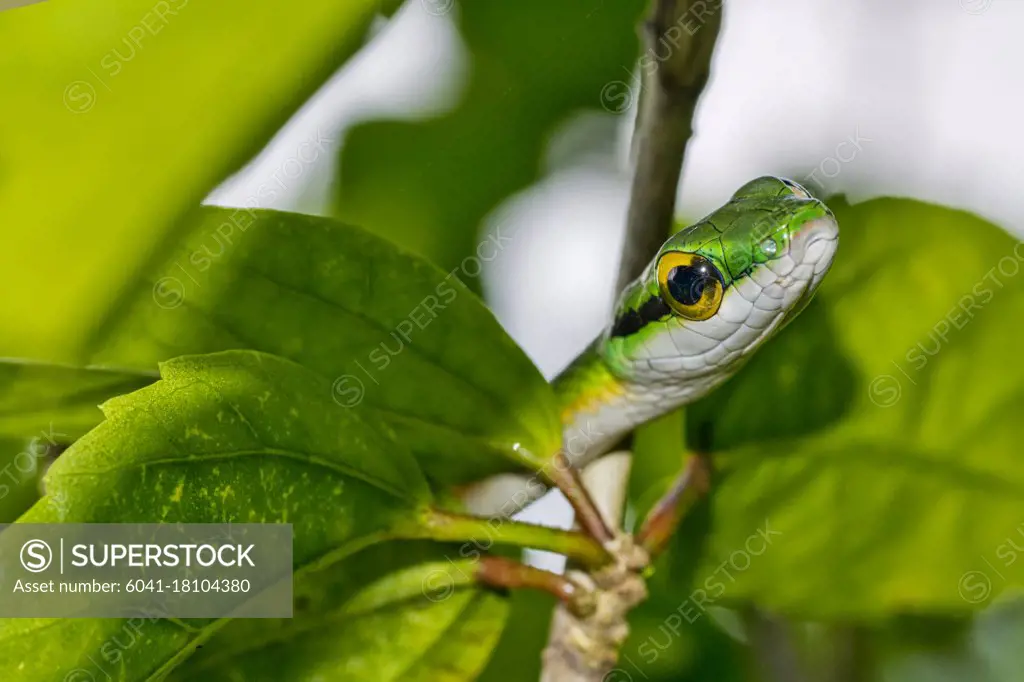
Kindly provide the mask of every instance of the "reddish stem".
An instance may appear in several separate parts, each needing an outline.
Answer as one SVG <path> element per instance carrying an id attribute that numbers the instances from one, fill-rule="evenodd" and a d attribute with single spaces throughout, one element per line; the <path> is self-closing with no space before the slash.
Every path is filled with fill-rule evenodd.
<path id="1" fill-rule="evenodd" d="M 554 464 L 546 473 L 551 482 L 564 494 L 576 513 L 576 519 L 583 531 L 605 546 L 615 538 L 614 534 L 597 507 L 583 483 L 578 470 L 573 468 L 563 453 L 559 453 L 556 457 Z"/>
<path id="2" fill-rule="evenodd" d="M 652 558 L 664 551 L 684 515 L 710 487 L 710 463 L 705 455 L 698 454 L 690 456 L 683 470 L 670 488 L 655 505 L 645 519 L 637 535 L 637 541 L 649 554 Z"/>

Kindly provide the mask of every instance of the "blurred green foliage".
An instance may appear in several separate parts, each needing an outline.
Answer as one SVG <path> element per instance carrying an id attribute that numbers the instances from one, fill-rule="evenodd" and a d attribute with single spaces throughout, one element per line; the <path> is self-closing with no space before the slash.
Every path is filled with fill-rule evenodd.
<path id="1" fill-rule="evenodd" d="M 260 150 L 274 132 L 359 45 L 376 8 L 376 0 L 311 0 L 297 4 L 270 3 L 125 0 L 118 3 L 66 0 L 0 12 L 0 79 L 4 84 L 0 123 L 0 219 L 8 235 L 0 254 L 0 319 L 3 324 L 0 354 L 74 361 L 85 333 L 124 290 L 154 262 L 160 262 L 186 225 L 179 221 L 223 179 Z"/>
<path id="2" fill-rule="evenodd" d="M 997 549 L 1024 519 L 1024 469 L 1017 444 L 1024 441 L 1024 365 L 1005 361 L 1018 351 L 1014 324 L 1024 316 L 1024 248 L 1004 231 L 970 214 L 908 200 L 882 199 L 851 206 L 841 199 L 830 202 L 843 229 L 839 256 L 811 306 L 724 388 L 688 409 L 689 435 L 711 428 L 711 448 L 721 471 L 713 492 L 714 529 L 701 571 L 708 576 L 734 553 L 765 544 L 758 537 L 768 523 L 776 539 L 736 575 L 725 596 L 749 599 L 788 615 L 816 618 L 872 618 L 903 610 L 951 612 L 974 609 L 990 598 L 959 582 L 970 570 L 986 569 L 984 561 L 1001 562 Z M 1024 582 L 1018 568 L 1010 583 Z"/>
<path id="3" fill-rule="evenodd" d="M 603 90 L 610 82 L 629 81 L 638 49 L 636 27 L 647 1 L 582 3 L 565 0 L 527 0 L 514 3 L 486 2 L 460 2 L 454 15 L 472 59 L 466 90 L 452 111 L 424 122 L 378 121 L 362 124 L 349 132 L 342 149 L 336 199 L 337 215 L 347 221 L 382 234 L 427 257 L 448 271 L 476 250 L 481 220 L 504 199 L 539 179 L 547 144 L 556 128 L 581 111 L 601 111 Z"/>
<path id="4" fill-rule="evenodd" d="M 38 487 L 46 462 L 46 443 L 42 440 L 34 442 L 16 438 L 2 438 L 0 442 L 0 523 L 11 523 L 18 519 L 38 498 Z"/>
<path id="5" fill-rule="evenodd" d="M 810 307 L 724 387 L 686 410 L 685 432 L 692 447 L 710 448 L 716 467 L 711 497 L 691 513 L 674 540 L 674 548 L 650 583 L 652 598 L 637 611 L 639 642 L 663 642 L 664 632 L 643 625 L 653 621 L 663 630 L 684 615 L 679 647 L 691 646 L 717 609 L 756 604 L 800 622 L 862 623 L 875 656 L 855 680 L 1014 680 L 1005 661 L 1016 654 L 997 634 L 1015 632 L 1022 621 L 1012 595 L 1021 584 L 1022 505 L 1020 452 L 1023 375 L 1019 363 L 1005 361 L 1016 354 L 1015 321 L 1024 315 L 1024 247 L 1006 232 L 970 214 L 908 200 L 882 199 L 851 205 L 841 198 L 828 200 L 842 227 L 842 241 L 835 264 Z M 631 494 L 642 512 L 669 483 L 656 477 L 681 461 L 666 430 L 678 422 L 669 416 L 640 430 L 636 452 L 642 461 Z M 809 646 L 804 658 L 813 662 L 832 635 Z M 959 620 L 937 620 L 934 615 L 962 613 Z M 973 625 L 967 615 L 987 607 Z M 927 631 L 934 636 L 925 643 L 914 637 Z M 655 674 L 662 657 L 644 673 Z"/>
<path id="6" fill-rule="evenodd" d="M 477 248 L 481 223 L 503 200 L 540 179 L 551 136 L 576 114 L 600 111 L 606 86 L 631 80 L 643 2 L 420 3 L 422 11 L 450 9 L 470 56 L 466 89 L 448 112 L 421 122 L 370 121 L 349 132 L 339 157 L 333 212 L 429 258 L 438 268 L 370 236 L 323 219 L 198 207 L 209 191 L 247 161 L 363 40 L 378 8 L 389 16 L 402 3 L 360 0 L 290 4 L 56 0 L 0 14 L 0 74 L 6 83 L 0 121 L 0 210 L 7 238 L 0 253 L 2 354 L 107 367 L 0 362 L 0 521 L 25 521 L 278 520 L 284 510 L 297 528 L 297 618 L 281 621 L 147 624 L 146 642 L 119 661 L 120 680 L 150 679 L 184 663 L 172 679 L 283 679 L 536 680 L 552 604 L 550 598 L 461 587 L 439 600 L 423 598 L 423 581 L 464 547 L 379 540 L 430 534 L 417 524 L 434 492 L 553 453 L 559 434 L 550 388 L 476 297 L 447 275 Z M 650 580 L 651 599 L 634 613 L 632 636 L 623 649 L 621 680 L 762 680 L 763 655 L 745 627 L 753 606 L 786 617 L 798 657 L 825 668 L 850 643 L 862 660 L 843 671 L 852 682 L 1017 682 L 1024 615 L 1012 589 L 1024 583 L 1024 475 L 1019 450 L 1024 379 L 1015 326 L 1024 313 L 1021 245 L 996 227 L 969 214 L 907 200 L 885 199 L 854 205 L 831 201 L 844 231 L 839 259 L 813 305 L 726 386 L 682 415 L 670 415 L 639 434 L 631 496 L 634 513 L 648 507 L 682 459 L 685 441 L 712 449 L 718 469 L 712 496 L 694 509 Z M 0 620 L 0 678 L 36 681 L 63 678 L 122 627 L 118 620 Z M 241 494 L 208 506 L 209 472 L 193 461 L 186 476 L 162 458 L 196 454 L 204 444 L 175 435 L 196 424 L 267 455 L 266 461 L 231 464 Z M 392 334 L 444 281 L 454 295 L 443 319 Z M 48 435 L 61 444 L 80 438 L 48 478 L 48 497 L 34 504 Z M 156 364 L 182 354 L 261 350 L 281 358 L 235 352 L 175 361 L 154 386 Z M 259 472 L 272 469 L 303 494 L 265 486 Z M 272 461 L 282 437 L 309 461 Z M 378 385 L 363 366 L 387 358 L 387 381 Z M 177 506 L 158 507 L 173 480 L 184 484 Z M 417 352 L 390 354 L 383 345 L 414 339 Z M 332 503 L 359 523 L 332 526 Z M 602 103 L 618 114 L 629 100 L 612 97 Z M 250 424 L 221 423 L 220 407 Z M 533 453 L 509 455 L 514 441 Z M 333 500 L 340 479 L 347 495 Z"/>

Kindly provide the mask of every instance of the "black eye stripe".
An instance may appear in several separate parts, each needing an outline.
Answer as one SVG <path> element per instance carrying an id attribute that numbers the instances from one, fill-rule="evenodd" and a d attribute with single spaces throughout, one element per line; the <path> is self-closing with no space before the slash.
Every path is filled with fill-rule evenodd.
<path id="1" fill-rule="evenodd" d="M 663 301 L 661 297 L 656 295 L 647 300 L 639 309 L 639 313 L 645 324 L 649 322 L 658 320 L 670 314 L 672 309 Z"/>
<path id="2" fill-rule="evenodd" d="M 634 334 L 644 326 L 644 322 L 638 312 L 634 310 L 628 310 L 618 317 L 615 322 L 611 331 L 611 337 L 617 337 L 628 336 Z"/>
<path id="3" fill-rule="evenodd" d="M 628 336 L 636 333 L 650 322 L 659 320 L 672 313 L 670 307 L 664 302 L 660 296 L 655 295 L 643 303 L 638 310 L 628 310 L 617 318 L 611 332 L 612 337 Z"/>

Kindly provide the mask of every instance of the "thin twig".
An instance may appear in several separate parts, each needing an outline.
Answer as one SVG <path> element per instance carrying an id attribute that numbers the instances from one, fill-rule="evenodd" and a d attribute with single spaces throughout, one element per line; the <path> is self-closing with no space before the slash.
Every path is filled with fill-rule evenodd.
<path id="1" fill-rule="evenodd" d="M 646 587 L 638 572 L 647 564 L 647 555 L 633 544 L 630 537 L 620 535 L 609 547 L 617 559 L 615 563 L 588 574 L 571 569 L 566 573 L 588 594 L 592 609 L 588 614 L 558 606 L 553 616 L 548 645 L 544 652 L 541 682 L 590 682 L 605 679 L 616 663 L 618 652 L 628 633 L 626 614 L 646 597 Z M 628 451 L 611 454 L 592 463 L 582 474 L 587 487 L 593 489 L 595 480 L 627 480 L 631 459 Z M 601 513 L 606 519 L 621 519 L 625 503 L 625 494 L 619 494 L 597 498 Z"/>
<path id="2" fill-rule="evenodd" d="M 568 609 L 577 615 L 584 616 L 592 612 L 594 603 L 587 599 L 589 595 L 566 577 L 510 559 L 498 556 L 482 556 L 476 567 L 475 578 L 478 582 L 498 589 L 532 589 L 545 592 L 555 597 Z"/>
<path id="3" fill-rule="evenodd" d="M 708 490 L 710 483 L 710 460 L 705 456 L 698 454 L 689 456 L 683 471 L 666 493 L 654 506 L 642 524 L 636 538 L 638 543 L 644 548 L 653 559 L 660 555 L 666 548 L 685 514 Z"/>
<path id="4" fill-rule="evenodd" d="M 566 497 L 575 512 L 577 522 L 584 531 L 603 545 L 612 541 L 615 536 L 608 523 L 600 511 L 598 505 L 582 481 L 578 470 L 574 469 L 562 453 L 558 453 L 554 468 L 547 472 L 550 479 Z"/>
<path id="5" fill-rule="evenodd" d="M 640 61 L 643 97 L 634 138 L 636 161 L 623 250 L 616 290 L 620 291 L 640 274 L 666 238 L 671 228 L 686 146 L 692 134 L 692 120 L 700 96 L 709 77 L 711 57 L 719 30 L 721 8 L 709 8 L 710 3 L 693 0 L 655 0 L 652 16 L 645 26 L 646 50 Z"/>
<path id="6" fill-rule="evenodd" d="M 607 549 L 590 536 L 582 533 L 557 529 L 506 519 L 488 519 L 431 508 L 423 513 L 414 527 L 405 537 L 409 539 L 420 538 L 446 542 L 462 542 L 471 543 L 482 549 L 488 549 L 493 544 L 534 548 L 563 554 L 587 566 L 595 569 L 609 563 L 613 558 Z"/>
<path id="7" fill-rule="evenodd" d="M 640 274 L 670 232 L 686 145 L 692 133 L 692 117 L 710 71 L 710 62 L 720 25 L 720 3 L 712 9 L 702 0 L 654 0 L 651 17 L 645 28 L 645 51 L 640 60 L 643 93 L 634 140 L 636 163 L 623 251 L 615 290 L 620 291 Z M 647 595 L 643 582 L 633 571 L 633 563 L 647 556 L 627 538 L 620 538 L 623 542 L 616 566 L 594 575 L 599 616 L 586 621 L 573 618 L 563 608 L 556 611 L 544 660 L 542 682 L 598 682 L 613 669 L 619 648 L 627 633 L 625 614 Z M 601 477 L 589 486 L 599 507 L 607 499 L 622 499 L 628 476 L 620 473 Z M 621 507 L 612 519 L 617 522 L 621 517 Z"/>

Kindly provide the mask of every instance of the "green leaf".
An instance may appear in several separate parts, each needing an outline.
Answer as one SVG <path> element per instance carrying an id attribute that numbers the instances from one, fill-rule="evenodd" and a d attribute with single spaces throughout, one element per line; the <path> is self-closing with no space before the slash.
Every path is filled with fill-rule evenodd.
<path id="1" fill-rule="evenodd" d="M 490 591 L 455 584 L 473 572 L 469 562 L 448 562 L 439 546 L 416 543 L 390 543 L 370 548 L 333 567 L 307 574 L 296 590 L 298 609 L 293 620 L 252 620 L 232 622 L 176 673 L 175 680 L 215 679 L 275 682 L 279 680 L 306 682 L 328 679 L 387 681 L 424 680 L 468 681 L 476 678 L 503 629 L 508 610 L 505 599 Z"/>
<path id="2" fill-rule="evenodd" d="M 100 422 L 102 417 L 98 404 L 110 398 L 143 387 L 156 379 L 156 375 L 101 368 L 83 368 L 3 358 L 0 362 L 0 523 L 13 522 L 39 498 L 40 479 L 49 461 L 62 449 Z"/>
<path id="3" fill-rule="evenodd" d="M 389 538 L 417 535 L 420 518 L 431 498 L 427 485 L 412 456 L 389 435 L 388 428 L 370 415 L 340 408 L 331 399 L 331 384 L 287 360 L 248 351 L 231 351 L 210 356 L 181 358 L 161 365 L 162 380 L 129 396 L 113 399 L 103 406 L 106 421 L 74 444 L 52 467 L 46 478 L 47 495 L 20 520 L 24 522 L 177 522 L 190 523 L 229 522 L 292 523 L 294 532 L 294 559 L 297 572 L 339 561 L 359 549 Z M 146 647 L 122 647 L 115 662 L 103 649 L 132 622 L 120 620 L 28 620 L 0 620 L 0 671 L 36 679 L 60 679 L 76 667 L 86 668 L 101 659 L 117 666 L 117 680 L 142 680 L 172 668 L 226 623 L 218 620 L 196 628 L 173 621 L 153 620 L 139 624 L 147 641 Z"/>
<path id="4" fill-rule="evenodd" d="M 639 49 L 635 28 L 648 3 L 644 0 L 582 4 L 573 0 L 526 0 L 515 3 L 461 2 L 454 13 L 471 60 L 465 93 L 453 111 L 426 121 L 371 121 L 349 132 L 341 152 L 336 208 L 337 216 L 393 239 L 449 270 L 457 267 L 478 248 L 481 221 L 507 197 L 533 184 L 544 172 L 545 155 L 554 131 L 580 112 L 625 113 L 632 100 L 632 74 Z M 604 141 L 614 138 L 615 119 L 609 114 L 595 138 Z"/>
<path id="5" fill-rule="evenodd" d="M 157 377 L 156 372 L 143 372 L 97 367 L 75 367 L 55 364 L 9 359 L 0 360 L 0 435 L 18 438 L 40 438 L 51 444 L 70 443 L 98 424 L 102 418 L 99 404 L 112 397 L 130 392 L 152 383 Z"/>
<path id="6" fill-rule="evenodd" d="M 0 79 L 5 85 L 0 121 L 3 155 L 0 164 L 0 216 L 18 238 L 6 240 L 0 254 L 0 290 L 19 293 L 0 297 L 4 355 L 68 359 L 81 341 L 80 330 L 89 327 L 132 279 L 174 238 L 179 220 L 222 180 L 252 156 L 359 44 L 375 11 L 377 0 L 311 0 L 300 3 L 203 2 L 192 0 L 69 0 L 45 3 L 0 13 Z M 302 159 L 313 154 L 304 146 Z"/>
<path id="7" fill-rule="evenodd" d="M 327 219 L 283 213 L 203 208 L 191 240 L 104 327 L 96 342 L 102 349 L 92 360 L 146 368 L 167 357 L 245 347 L 289 358 L 326 379 L 338 405 L 373 409 L 395 429 L 400 440 L 412 449 L 429 477 L 442 483 L 463 483 L 528 463 L 538 467 L 560 448 L 560 428 L 552 389 L 479 300 L 451 275 L 368 233 Z"/>
<path id="8" fill-rule="evenodd" d="M 52 467 L 46 479 L 48 497 L 65 497 L 60 515 L 44 504 L 25 517 L 26 522 L 175 522 L 294 523 L 296 537 L 319 538 L 319 542 L 340 545 L 357 538 L 407 525 L 406 513 L 429 504 L 431 494 L 415 461 L 374 415 L 339 408 L 331 399 L 331 387 L 324 380 L 290 361 L 253 351 L 229 351 L 205 356 L 182 357 L 161 364 L 161 381 L 129 395 L 112 399 L 102 406 L 106 421 L 77 441 Z M 308 559 L 320 550 L 296 548 L 296 557 Z M 327 523 L 325 508 L 335 511 L 336 527 Z"/>
<path id="9" fill-rule="evenodd" d="M 710 433 L 720 472 L 714 477 L 710 545 L 693 583 L 710 601 L 748 599 L 787 615 L 822 619 L 869 618 L 900 611 L 953 612 L 977 608 L 1008 585 L 1024 583 L 1020 565 L 1006 566 L 1001 551 L 1020 524 L 1024 498 L 1024 464 L 1019 445 L 1024 439 L 1024 364 L 1019 362 L 1018 322 L 1024 315 L 1024 247 L 1004 232 L 973 215 L 908 200 L 882 199 L 851 206 L 841 199 L 832 203 L 841 227 L 841 243 L 834 268 L 810 307 L 726 386 L 688 411 L 687 434 Z"/>
<path id="10" fill-rule="evenodd" d="M 492 657 L 478 678 L 479 682 L 499 682 L 540 679 L 543 650 L 547 644 L 553 611 L 557 603 L 554 598 L 543 592 L 528 590 L 518 590 L 511 593 L 509 600 L 509 621 L 512 625 L 506 628 L 495 646 Z"/>

